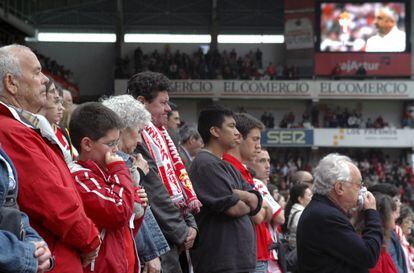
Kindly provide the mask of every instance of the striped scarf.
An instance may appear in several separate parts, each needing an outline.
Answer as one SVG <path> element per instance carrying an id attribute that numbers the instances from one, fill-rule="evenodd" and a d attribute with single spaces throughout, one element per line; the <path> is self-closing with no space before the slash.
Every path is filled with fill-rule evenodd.
<path id="1" fill-rule="evenodd" d="M 193 188 L 187 172 L 176 148 L 167 131 L 164 127 L 159 128 L 155 127 L 153 123 L 151 123 L 145 127 L 142 136 L 155 162 L 156 162 L 159 174 L 162 179 L 167 190 L 173 202 L 180 208 L 181 212 L 185 214 L 190 212 L 194 213 L 198 213 L 202 203 L 198 200 Z"/>

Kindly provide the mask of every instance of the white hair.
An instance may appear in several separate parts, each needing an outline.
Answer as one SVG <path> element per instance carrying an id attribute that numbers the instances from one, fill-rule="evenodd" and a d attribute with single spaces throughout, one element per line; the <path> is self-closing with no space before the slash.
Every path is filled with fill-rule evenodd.
<path id="1" fill-rule="evenodd" d="M 349 157 L 335 153 L 331 153 L 326 156 L 320 160 L 317 166 L 314 171 L 313 175 L 314 177 L 313 192 L 323 195 L 327 195 L 331 191 L 334 186 L 336 182 L 351 182 L 350 164 L 353 164 L 352 160 Z"/>
<path id="2" fill-rule="evenodd" d="M 102 100 L 102 104 L 107 107 L 114 111 L 120 118 L 123 122 L 125 127 L 130 129 L 136 128 L 143 129 L 151 120 L 151 116 L 142 103 L 135 99 L 130 95 L 121 95 L 117 96 L 113 96 L 106 99 Z"/>
<path id="3" fill-rule="evenodd" d="M 16 50 L 20 50 L 25 49 L 30 50 L 28 47 L 16 44 L 5 46 L 4 46 L 0 48 L 0 79 L 3 81 L 7 74 L 10 74 L 16 77 L 20 77 L 21 75 L 21 69 L 20 62 L 16 55 L 11 51 Z M 0 94 L 2 93 L 4 88 L 3 84 L 0 84 Z"/>
<path id="4" fill-rule="evenodd" d="M 376 15 L 377 15 L 381 12 L 383 12 L 386 16 L 390 18 L 396 23 L 397 23 L 399 18 L 397 12 L 393 9 L 389 7 L 386 6 L 381 8 L 376 11 Z"/>

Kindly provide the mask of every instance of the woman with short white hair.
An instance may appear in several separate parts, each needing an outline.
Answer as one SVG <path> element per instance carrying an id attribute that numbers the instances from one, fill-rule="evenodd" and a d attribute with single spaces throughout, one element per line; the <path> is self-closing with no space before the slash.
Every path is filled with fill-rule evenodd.
<path id="1" fill-rule="evenodd" d="M 114 111 L 121 119 L 124 125 L 125 129 L 122 130 L 120 137 L 120 142 L 118 146 L 119 150 L 131 155 L 134 151 L 137 145 L 138 145 L 142 142 L 141 133 L 144 128 L 151 120 L 151 116 L 149 112 L 145 109 L 144 105 L 130 95 L 120 95 L 111 97 L 102 101 L 103 105 L 104 105 Z"/>
<path id="2" fill-rule="evenodd" d="M 123 157 L 131 171 L 131 175 L 136 187 L 145 177 L 149 170 L 148 164 L 144 158 L 139 154 L 134 154 L 136 147 L 142 143 L 141 133 L 144 128 L 151 120 L 151 116 L 142 103 L 135 99 L 130 95 L 118 95 L 102 100 L 102 104 L 116 112 L 124 124 L 124 128 L 120 134 L 120 140 L 118 146 L 120 156 Z M 169 246 L 149 206 L 144 215 L 144 219 L 141 227 L 135 239 L 139 257 L 144 261 L 144 272 L 161 272 L 161 266 L 159 257 L 170 250 Z M 136 216 L 142 215 L 143 211 L 136 203 L 134 210 Z M 145 193 L 145 200 L 148 200 Z"/>

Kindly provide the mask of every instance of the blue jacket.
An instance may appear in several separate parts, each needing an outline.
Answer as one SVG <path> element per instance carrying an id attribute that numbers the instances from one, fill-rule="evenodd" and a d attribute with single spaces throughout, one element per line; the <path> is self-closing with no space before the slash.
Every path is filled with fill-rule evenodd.
<path id="1" fill-rule="evenodd" d="M 407 270 L 406 263 L 402 247 L 397 235 L 394 230 L 393 232 L 392 230 L 390 241 L 389 241 L 387 246 L 387 250 L 394 262 L 398 271 L 398 273 L 407 273 Z"/>
<path id="2" fill-rule="evenodd" d="M 379 213 L 375 210 L 369 209 L 364 211 L 365 225 L 366 226 L 361 235 L 357 234 L 345 213 L 326 197 L 316 193 L 309 204 L 303 212 L 299 221 L 297 232 L 297 243 L 298 267 L 300 273 L 353 273 L 368 272 L 368 269 L 374 267 L 377 263 L 380 253 L 383 238 Z"/>
<path id="3" fill-rule="evenodd" d="M 30 227 L 29 220 L 25 213 L 21 212 L 22 221 L 25 232 L 25 237 L 22 242 L 13 234 L 7 231 L 0 230 L 0 272 L 7 273 L 29 273 L 36 272 L 38 267 L 37 258 L 34 257 L 35 245 L 31 242 L 39 241 L 43 241 L 43 240 L 34 229 Z M 17 187 L 17 173 L 10 159 L 0 147 L 0 205 L 3 206 L 9 187 Z M 12 173 L 10 173 L 7 164 L 11 167 Z"/>

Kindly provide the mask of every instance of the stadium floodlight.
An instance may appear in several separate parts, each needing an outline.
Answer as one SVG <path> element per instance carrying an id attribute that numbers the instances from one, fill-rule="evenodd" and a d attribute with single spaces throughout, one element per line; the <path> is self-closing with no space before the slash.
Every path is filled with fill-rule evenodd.
<path id="1" fill-rule="evenodd" d="M 75 42 L 98 43 L 116 43 L 116 34 L 112 33 L 67 33 L 61 32 L 63 33 L 49 32 L 39 32 L 37 35 L 37 41 L 44 42 Z"/>
<path id="2" fill-rule="evenodd" d="M 211 42 L 211 35 L 207 34 L 198 35 L 190 34 L 136 34 L 130 33 L 124 35 L 124 39 L 125 43 L 195 43 L 202 44 Z"/>
<path id="3" fill-rule="evenodd" d="M 240 35 L 230 34 L 226 35 L 222 34 L 218 36 L 218 43 L 229 44 L 260 44 L 264 43 L 271 44 L 275 44 L 284 43 L 284 36 L 282 35 Z"/>

